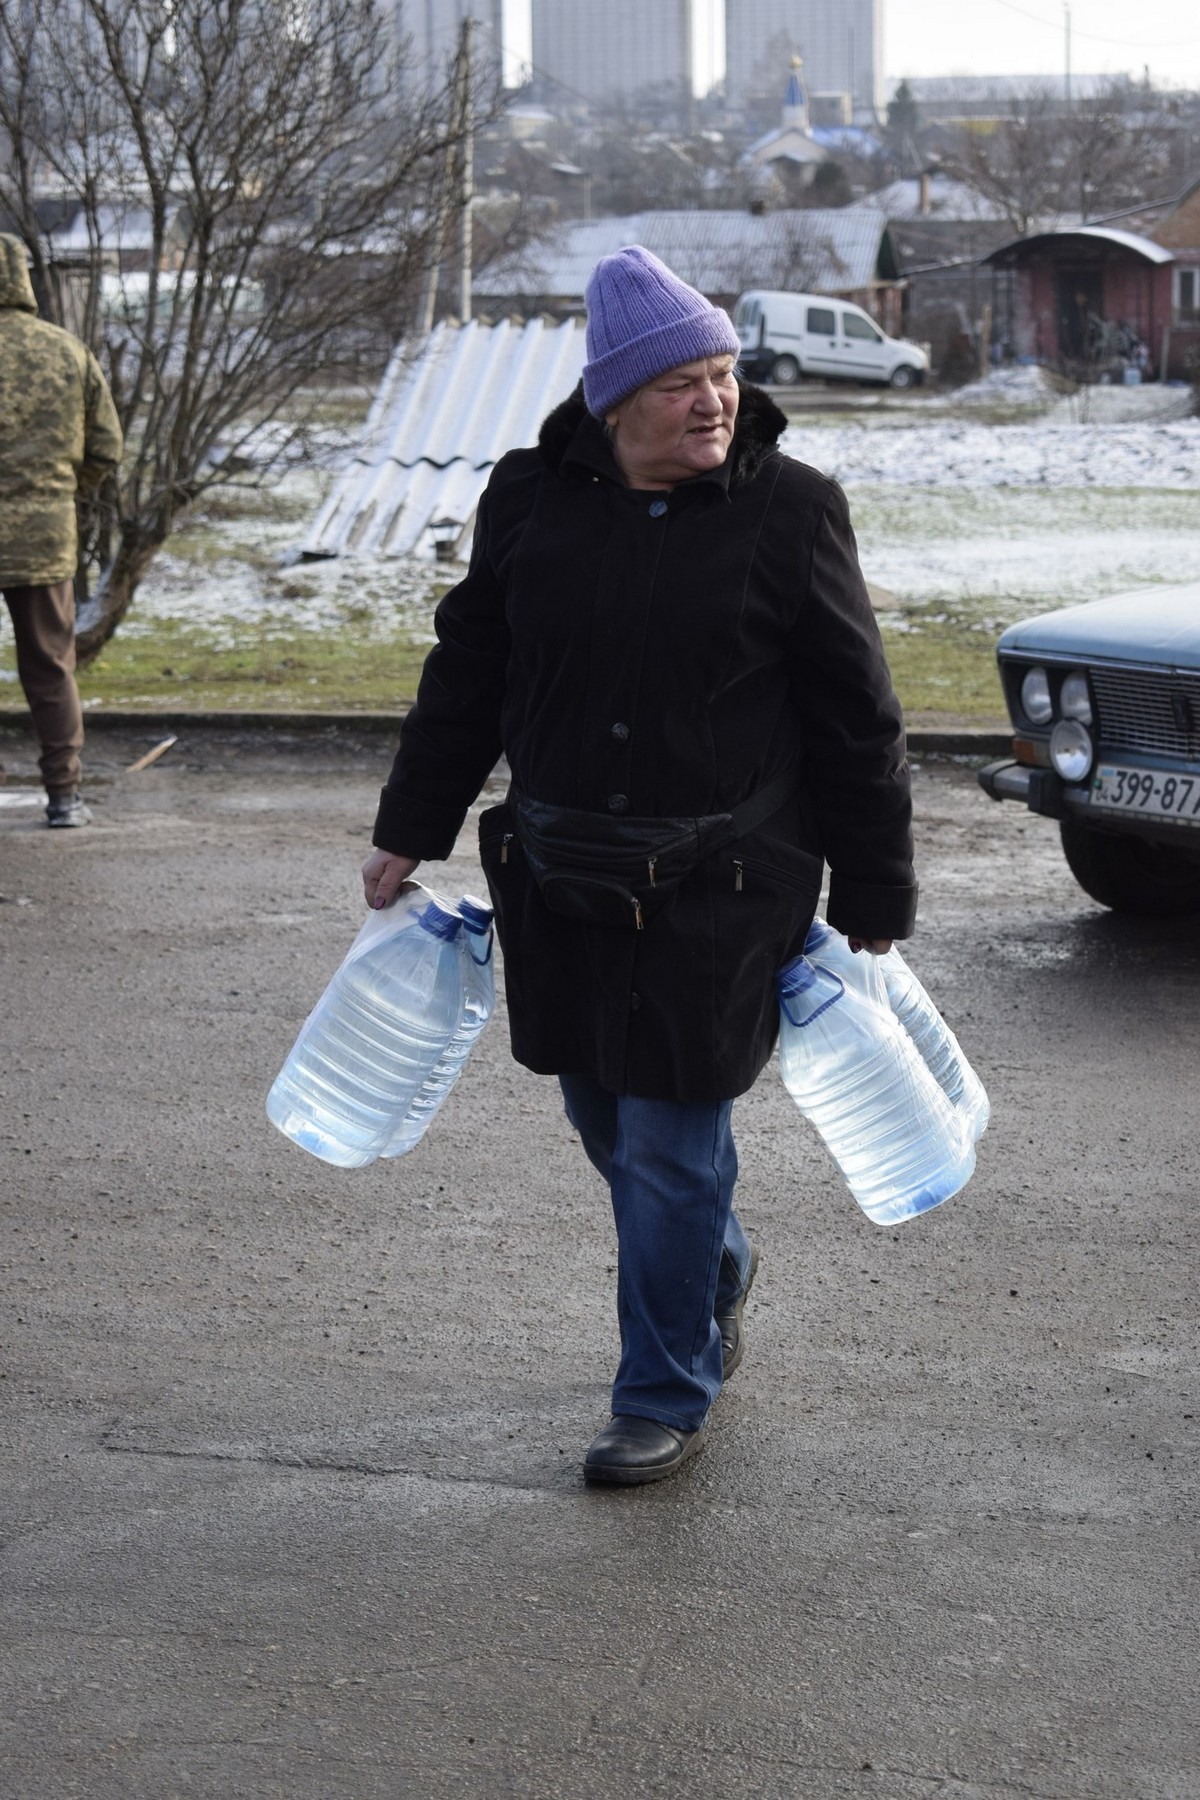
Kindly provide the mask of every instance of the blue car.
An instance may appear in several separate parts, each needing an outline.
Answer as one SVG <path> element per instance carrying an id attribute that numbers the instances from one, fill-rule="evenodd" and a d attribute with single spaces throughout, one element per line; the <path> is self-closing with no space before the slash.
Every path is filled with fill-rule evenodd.
<path id="1" fill-rule="evenodd" d="M 1012 800 L 1058 822 L 1066 860 L 1077 881 L 1092 898 L 1117 911 L 1151 918 L 1200 914 L 1200 581 L 1174 586 L 1140 590 L 1043 614 L 1005 630 L 997 646 L 1000 674 L 1014 731 L 1012 755 L 978 771 L 981 786 L 995 800 Z"/>

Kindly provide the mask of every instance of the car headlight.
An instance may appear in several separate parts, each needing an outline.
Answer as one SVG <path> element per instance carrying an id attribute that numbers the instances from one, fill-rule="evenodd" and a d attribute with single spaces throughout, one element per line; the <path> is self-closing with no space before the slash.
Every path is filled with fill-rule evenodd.
<path id="1" fill-rule="evenodd" d="M 1064 717 L 1076 719 L 1085 725 L 1090 725 L 1093 719 L 1087 677 L 1083 672 L 1076 671 L 1067 674 L 1063 681 L 1060 692 L 1060 710 Z"/>
<path id="2" fill-rule="evenodd" d="M 1055 725 L 1050 738 L 1050 760 L 1054 769 L 1065 782 L 1076 783 L 1082 781 L 1087 775 L 1092 765 L 1094 751 L 1090 735 L 1081 722 L 1075 719 L 1062 719 Z"/>
<path id="3" fill-rule="evenodd" d="M 1021 683 L 1020 694 L 1022 708 L 1027 718 L 1036 724 L 1047 724 L 1053 716 L 1053 702 L 1045 669 L 1036 666 L 1028 670 Z"/>

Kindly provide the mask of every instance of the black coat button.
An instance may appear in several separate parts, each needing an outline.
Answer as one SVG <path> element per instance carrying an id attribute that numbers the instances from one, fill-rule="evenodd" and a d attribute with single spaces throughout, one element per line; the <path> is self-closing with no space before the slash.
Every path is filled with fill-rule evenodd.
<path id="1" fill-rule="evenodd" d="M 613 738 L 619 742 L 626 742 L 630 736 L 630 729 L 625 723 L 617 722 L 611 726 L 611 734 Z"/>
<path id="2" fill-rule="evenodd" d="M 640 1009 L 642 1003 L 640 995 L 636 992 L 631 992 L 629 1004 L 630 1010 L 635 1012 Z"/>
<path id="3" fill-rule="evenodd" d="M 660 518 L 666 514 L 668 509 L 667 501 L 659 499 L 652 502 L 649 508 L 649 515 L 653 518 Z"/>
<path id="4" fill-rule="evenodd" d="M 628 809 L 629 802 L 628 797 L 623 794 L 611 794 L 608 799 L 608 807 L 611 812 L 622 813 Z"/>

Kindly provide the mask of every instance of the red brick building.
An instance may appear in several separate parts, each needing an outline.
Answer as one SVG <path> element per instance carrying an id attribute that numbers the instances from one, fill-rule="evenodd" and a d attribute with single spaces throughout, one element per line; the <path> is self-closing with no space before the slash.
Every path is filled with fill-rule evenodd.
<path id="1" fill-rule="evenodd" d="M 1080 379 L 1114 378 L 1127 365 L 1139 363 L 1145 375 L 1158 376 L 1165 351 L 1170 361 L 1173 253 L 1149 239 L 1108 227 L 1092 226 L 1032 235 L 1001 247 L 984 260 L 994 271 L 993 331 L 997 339 L 1019 357 L 1030 357 Z"/>
<path id="2" fill-rule="evenodd" d="M 1146 378 L 1175 379 L 1186 376 L 1185 353 L 1200 343 L 1200 181 L 1196 181 L 1156 219 L 1151 212 L 1139 215 L 1140 233 L 1108 225 L 1085 225 L 1031 235 L 1002 246 L 982 260 L 993 272 L 993 338 L 1015 356 L 1034 358 L 1080 379 L 1122 379 L 1124 368 L 1137 365 Z"/>

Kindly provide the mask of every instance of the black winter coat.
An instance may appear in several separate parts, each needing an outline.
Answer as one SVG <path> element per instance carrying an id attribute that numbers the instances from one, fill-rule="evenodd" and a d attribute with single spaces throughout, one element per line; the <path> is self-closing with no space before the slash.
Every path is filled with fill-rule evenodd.
<path id="1" fill-rule="evenodd" d="M 770 1055 L 778 1026 L 774 974 L 801 950 L 830 864 L 829 921 L 847 933 L 900 938 L 911 933 L 915 912 L 910 797 L 902 720 L 858 562 L 845 498 L 836 483 L 776 449 L 787 420 L 764 392 L 744 386 L 731 452 L 722 467 L 660 494 L 624 486 L 602 428 L 586 413 L 580 389 L 544 422 L 537 449 L 509 452 L 496 466 L 480 505 L 469 572 L 437 607 L 436 636 L 378 813 L 373 843 L 396 854 L 435 861 L 449 856 L 468 809 L 503 753 L 517 789 L 545 801 L 610 817 L 725 813 L 784 771 L 795 770 L 795 798 L 755 832 L 704 859 L 638 932 L 620 925 L 580 925 L 548 909 L 525 863 L 507 805 L 483 813 L 480 846 L 504 955 L 513 1054 L 537 1073 L 592 1073 L 609 1091 L 696 1102 L 733 1098 L 751 1086 Z"/>

